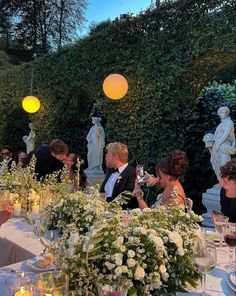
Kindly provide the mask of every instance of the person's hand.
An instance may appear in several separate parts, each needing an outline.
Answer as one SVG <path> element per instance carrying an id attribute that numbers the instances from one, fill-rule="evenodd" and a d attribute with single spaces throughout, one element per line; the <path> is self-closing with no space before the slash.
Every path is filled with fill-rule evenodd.
<path id="1" fill-rule="evenodd" d="M 140 185 L 139 181 L 137 177 L 135 181 L 135 186 L 133 191 L 134 195 L 136 192 L 140 192 L 141 190 L 141 183 Z"/>
<path id="2" fill-rule="evenodd" d="M 135 183 L 135 187 L 133 191 L 133 195 L 135 195 L 137 199 L 137 200 L 141 200 L 143 197 L 143 192 L 141 188 L 141 184 L 138 182 L 138 178 L 136 178 Z"/>
<path id="3" fill-rule="evenodd" d="M 153 175 L 151 175 L 146 172 L 145 173 L 144 178 L 148 187 L 151 187 L 155 185 L 159 185 L 159 180 L 161 180 Z"/>

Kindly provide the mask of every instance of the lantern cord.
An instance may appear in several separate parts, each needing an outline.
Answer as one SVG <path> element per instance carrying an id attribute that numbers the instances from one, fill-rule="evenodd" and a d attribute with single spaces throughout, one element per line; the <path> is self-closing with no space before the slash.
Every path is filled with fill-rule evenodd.
<path id="1" fill-rule="evenodd" d="M 36 59 L 37 56 L 35 52 L 33 55 L 33 58 L 31 70 L 31 79 L 30 90 L 30 94 L 33 95 L 32 90 L 33 92 L 33 88 L 34 76 L 34 64 L 33 64 Z"/>
<path id="2" fill-rule="evenodd" d="M 31 75 L 31 82 L 30 89 L 30 93 L 32 96 L 33 84 L 33 66 L 32 64 Z"/>

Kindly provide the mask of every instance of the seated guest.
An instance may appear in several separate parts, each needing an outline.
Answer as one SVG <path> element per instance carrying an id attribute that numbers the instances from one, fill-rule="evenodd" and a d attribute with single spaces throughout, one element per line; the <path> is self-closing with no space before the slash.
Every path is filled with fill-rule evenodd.
<path id="1" fill-rule="evenodd" d="M 170 152 L 169 156 L 161 159 L 157 164 L 156 168 L 157 174 L 157 178 L 154 177 L 147 174 L 145 175 L 147 184 L 148 186 L 157 185 L 164 189 L 163 193 L 158 195 L 157 201 L 154 205 L 176 206 L 181 204 L 186 206 L 186 198 L 184 190 L 179 180 L 179 179 L 183 174 L 186 170 L 188 166 L 188 160 L 187 156 L 185 152 L 177 149 Z M 138 200 L 139 206 L 142 209 L 148 207 L 146 203 L 143 198 L 143 193 L 140 186 L 136 179 L 134 194 Z"/>
<path id="2" fill-rule="evenodd" d="M 229 222 L 231 222 L 236 223 L 236 158 L 233 158 L 228 162 L 220 168 L 221 178 L 219 182 L 219 183 L 222 187 L 220 193 L 220 195 L 221 213 L 226 216 L 229 217 Z"/>
<path id="3" fill-rule="evenodd" d="M 17 153 L 17 168 L 22 168 L 24 163 L 24 159 L 27 157 L 27 153 L 25 151 L 21 150 Z"/>
<path id="4" fill-rule="evenodd" d="M 12 163 L 12 152 L 13 152 L 11 147 L 7 145 L 3 146 L 2 145 L 0 152 L 2 160 L 2 163 L 0 169 L 0 174 L 1 176 L 4 172 L 6 170 L 10 171 Z"/>
<path id="5" fill-rule="evenodd" d="M 106 165 L 109 171 L 106 175 L 105 179 L 101 186 L 100 190 L 101 196 L 106 198 L 107 202 L 111 202 L 120 194 L 125 191 L 129 191 L 132 192 L 135 184 L 136 172 L 134 167 L 128 165 L 128 149 L 126 145 L 118 142 L 108 144 L 106 148 L 107 150 L 105 161 L 106 161 Z M 123 205 L 123 209 L 130 209 L 138 207 L 138 204 L 134 196 L 127 204 Z"/>
<path id="6" fill-rule="evenodd" d="M 76 154 L 72 153 L 68 155 L 67 156 L 63 161 L 64 164 L 67 168 L 69 172 L 69 178 L 72 183 L 72 192 L 74 192 L 78 190 L 78 178 L 77 180 L 78 174 L 77 161 L 78 157 Z M 79 180 L 79 186 L 82 190 L 86 188 L 87 184 L 87 177 L 86 175 L 81 168 L 81 166 L 80 165 Z"/>
<path id="7" fill-rule="evenodd" d="M 36 158 L 35 172 L 37 175 L 37 180 L 39 180 L 47 175 L 51 174 L 54 172 L 61 170 L 63 168 L 63 164 L 62 162 L 66 157 L 69 153 L 69 149 L 67 144 L 65 144 L 62 140 L 58 139 L 54 139 L 50 144 L 51 145 L 43 145 L 36 148 L 28 154 L 27 158 L 24 161 L 24 166 L 29 164 L 33 154 Z"/>

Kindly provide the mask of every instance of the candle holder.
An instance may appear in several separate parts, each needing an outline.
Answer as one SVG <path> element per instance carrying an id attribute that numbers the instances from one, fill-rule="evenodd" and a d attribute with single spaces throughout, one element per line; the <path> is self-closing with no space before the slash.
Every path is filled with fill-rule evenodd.
<path id="1" fill-rule="evenodd" d="M 19 201 L 15 201 L 15 203 L 13 205 L 13 216 L 16 217 L 21 217 L 22 211 L 21 203 Z"/>
<path id="2" fill-rule="evenodd" d="M 34 273 L 28 272 L 17 272 L 15 273 L 7 278 L 6 277 L 5 283 L 5 287 L 6 295 L 9 296 L 33 296 L 33 294 L 31 292 L 31 281 L 34 275 Z"/>
<path id="3" fill-rule="evenodd" d="M 101 296 L 127 296 L 130 285 L 131 287 L 130 281 L 123 277 L 117 277 L 115 280 L 113 279 L 109 276 L 103 276 L 98 279 L 97 285 L 98 295 Z"/>
<path id="4" fill-rule="evenodd" d="M 64 295 L 68 292 L 68 288 L 69 284 L 68 277 L 65 273 L 57 273 L 54 271 L 50 271 L 52 272 L 47 272 L 41 273 L 35 276 L 32 280 L 32 292 L 34 296 L 53 296 Z"/>

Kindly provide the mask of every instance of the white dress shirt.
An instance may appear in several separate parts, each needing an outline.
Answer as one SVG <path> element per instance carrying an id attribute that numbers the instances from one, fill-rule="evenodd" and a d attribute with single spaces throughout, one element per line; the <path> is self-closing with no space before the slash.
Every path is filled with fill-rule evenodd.
<path id="1" fill-rule="evenodd" d="M 119 176 L 124 170 L 128 165 L 128 163 L 125 164 L 118 168 L 118 171 L 120 172 L 115 172 L 111 174 L 111 175 L 107 181 L 104 188 L 105 192 L 105 196 L 107 197 L 111 197 L 113 192 L 113 190 Z"/>

